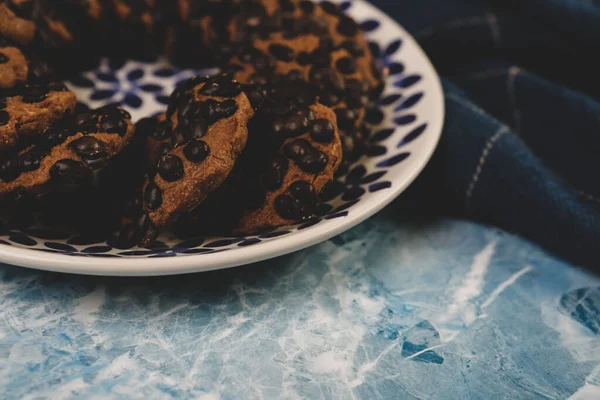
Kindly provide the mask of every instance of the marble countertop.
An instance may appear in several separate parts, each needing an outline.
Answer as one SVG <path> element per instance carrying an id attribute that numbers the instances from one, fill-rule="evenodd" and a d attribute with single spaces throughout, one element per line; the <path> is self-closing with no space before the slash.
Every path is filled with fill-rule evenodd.
<path id="1" fill-rule="evenodd" d="M 451 220 L 406 220 L 388 210 L 335 239 L 292 255 L 241 268 L 177 277 L 138 279 L 95 278 L 36 272 L 9 266 L 0 266 L 0 388 L 4 398 L 164 398 L 237 399 L 306 398 L 310 399 L 517 398 L 580 399 L 600 397 L 600 280 L 590 273 L 565 264 L 532 245 L 506 233 L 467 222 Z"/>

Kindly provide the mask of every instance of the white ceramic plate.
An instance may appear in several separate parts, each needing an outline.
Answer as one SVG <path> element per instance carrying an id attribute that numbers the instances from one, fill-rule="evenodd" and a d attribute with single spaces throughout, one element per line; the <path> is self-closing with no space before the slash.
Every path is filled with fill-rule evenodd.
<path id="1" fill-rule="evenodd" d="M 436 72 L 427 57 L 412 37 L 389 17 L 363 0 L 338 1 L 346 12 L 360 22 L 375 52 L 389 71 L 385 90 L 380 103 L 368 113 L 368 119 L 376 125 L 368 154 L 350 168 L 350 172 L 339 180 L 340 195 L 322 207 L 321 215 L 303 224 L 281 228 L 269 234 L 239 238 L 227 237 L 198 238 L 182 240 L 169 233 L 162 235 L 151 247 L 120 250 L 111 246 L 114 237 L 102 243 L 88 242 L 83 238 L 47 229 L 16 231 L 0 227 L 0 262 L 39 269 L 82 274 L 136 276 L 177 274 L 212 270 L 246 264 L 289 253 L 323 241 L 343 232 L 368 218 L 391 202 L 418 176 L 432 155 L 440 137 L 444 118 L 443 92 Z M 132 113 L 134 120 L 163 111 L 167 97 L 176 83 L 200 71 L 176 70 L 163 60 L 149 63 L 104 61 L 95 71 L 88 72 L 68 83 L 84 104 L 94 107 L 119 100 Z"/>

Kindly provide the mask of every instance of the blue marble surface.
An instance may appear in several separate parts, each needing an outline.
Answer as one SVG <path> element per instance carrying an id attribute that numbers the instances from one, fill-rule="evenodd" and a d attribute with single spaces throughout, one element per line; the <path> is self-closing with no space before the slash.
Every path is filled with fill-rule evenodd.
<path id="1" fill-rule="evenodd" d="M 0 389 L 3 399 L 30 398 L 91 398 L 302 399 L 524 398 L 529 399 L 600 398 L 600 280 L 591 273 L 567 265 L 530 244 L 500 231 L 466 222 L 451 220 L 408 220 L 388 210 L 335 239 L 292 255 L 245 267 L 209 273 L 164 278 L 126 279 L 83 277 L 37 272 L 9 266 L 0 266 Z"/>

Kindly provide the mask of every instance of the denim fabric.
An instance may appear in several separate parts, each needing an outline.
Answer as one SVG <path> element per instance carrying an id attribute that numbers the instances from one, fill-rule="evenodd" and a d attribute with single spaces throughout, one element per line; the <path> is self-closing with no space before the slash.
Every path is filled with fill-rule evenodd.
<path id="1" fill-rule="evenodd" d="M 600 267 L 600 0 L 371 0 L 374 4 L 396 19 L 414 35 L 427 52 L 442 77 L 445 91 L 447 112 L 442 142 L 426 171 L 397 203 L 407 211 L 459 215 L 506 229 L 538 243 L 550 251 L 575 263 L 591 267 Z"/>

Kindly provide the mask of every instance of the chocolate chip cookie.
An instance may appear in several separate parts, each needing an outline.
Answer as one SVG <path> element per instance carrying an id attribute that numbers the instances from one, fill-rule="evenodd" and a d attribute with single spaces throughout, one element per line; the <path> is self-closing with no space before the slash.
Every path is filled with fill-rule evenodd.
<path id="1" fill-rule="evenodd" d="M 231 171 L 238 157 L 246 145 L 249 120 L 253 114 L 253 109 L 240 84 L 229 77 L 222 75 L 210 78 L 196 77 L 187 81 L 173 93 L 166 115 L 166 119 L 158 124 L 170 134 L 172 149 L 162 156 L 150 171 L 149 176 L 143 188 L 143 200 L 142 211 L 135 219 L 134 226 L 126 227 L 125 232 L 135 230 L 140 233 L 134 238 L 144 243 L 151 241 L 157 230 L 174 221 L 179 215 L 195 208 L 225 180 Z"/>
<path id="2" fill-rule="evenodd" d="M 47 129 L 40 136 L 35 143 L 15 153 L 11 151 L 0 154 L 0 196 L 9 196 L 24 191 L 36 195 L 41 195 L 51 190 L 56 186 L 76 185 L 84 182 L 91 177 L 92 171 L 102 168 L 112 158 L 121 152 L 133 137 L 135 130 L 129 114 L 120 107 L 108 106 L 87 113 L 65 117 Z"/>
<path id="3" fill-rule="evenodd" d="M 50 84 L 18 86 L 5 92 L 0 92 L 0 151 L 4 151 L 14 146 L 19 142 L 26 144 L 26 140 L 44 131 L 55 122 L 62 119 L 74 110 L 76 103 L 75 95 L 71 92 L 62 83 L 50 83 Z"/>

